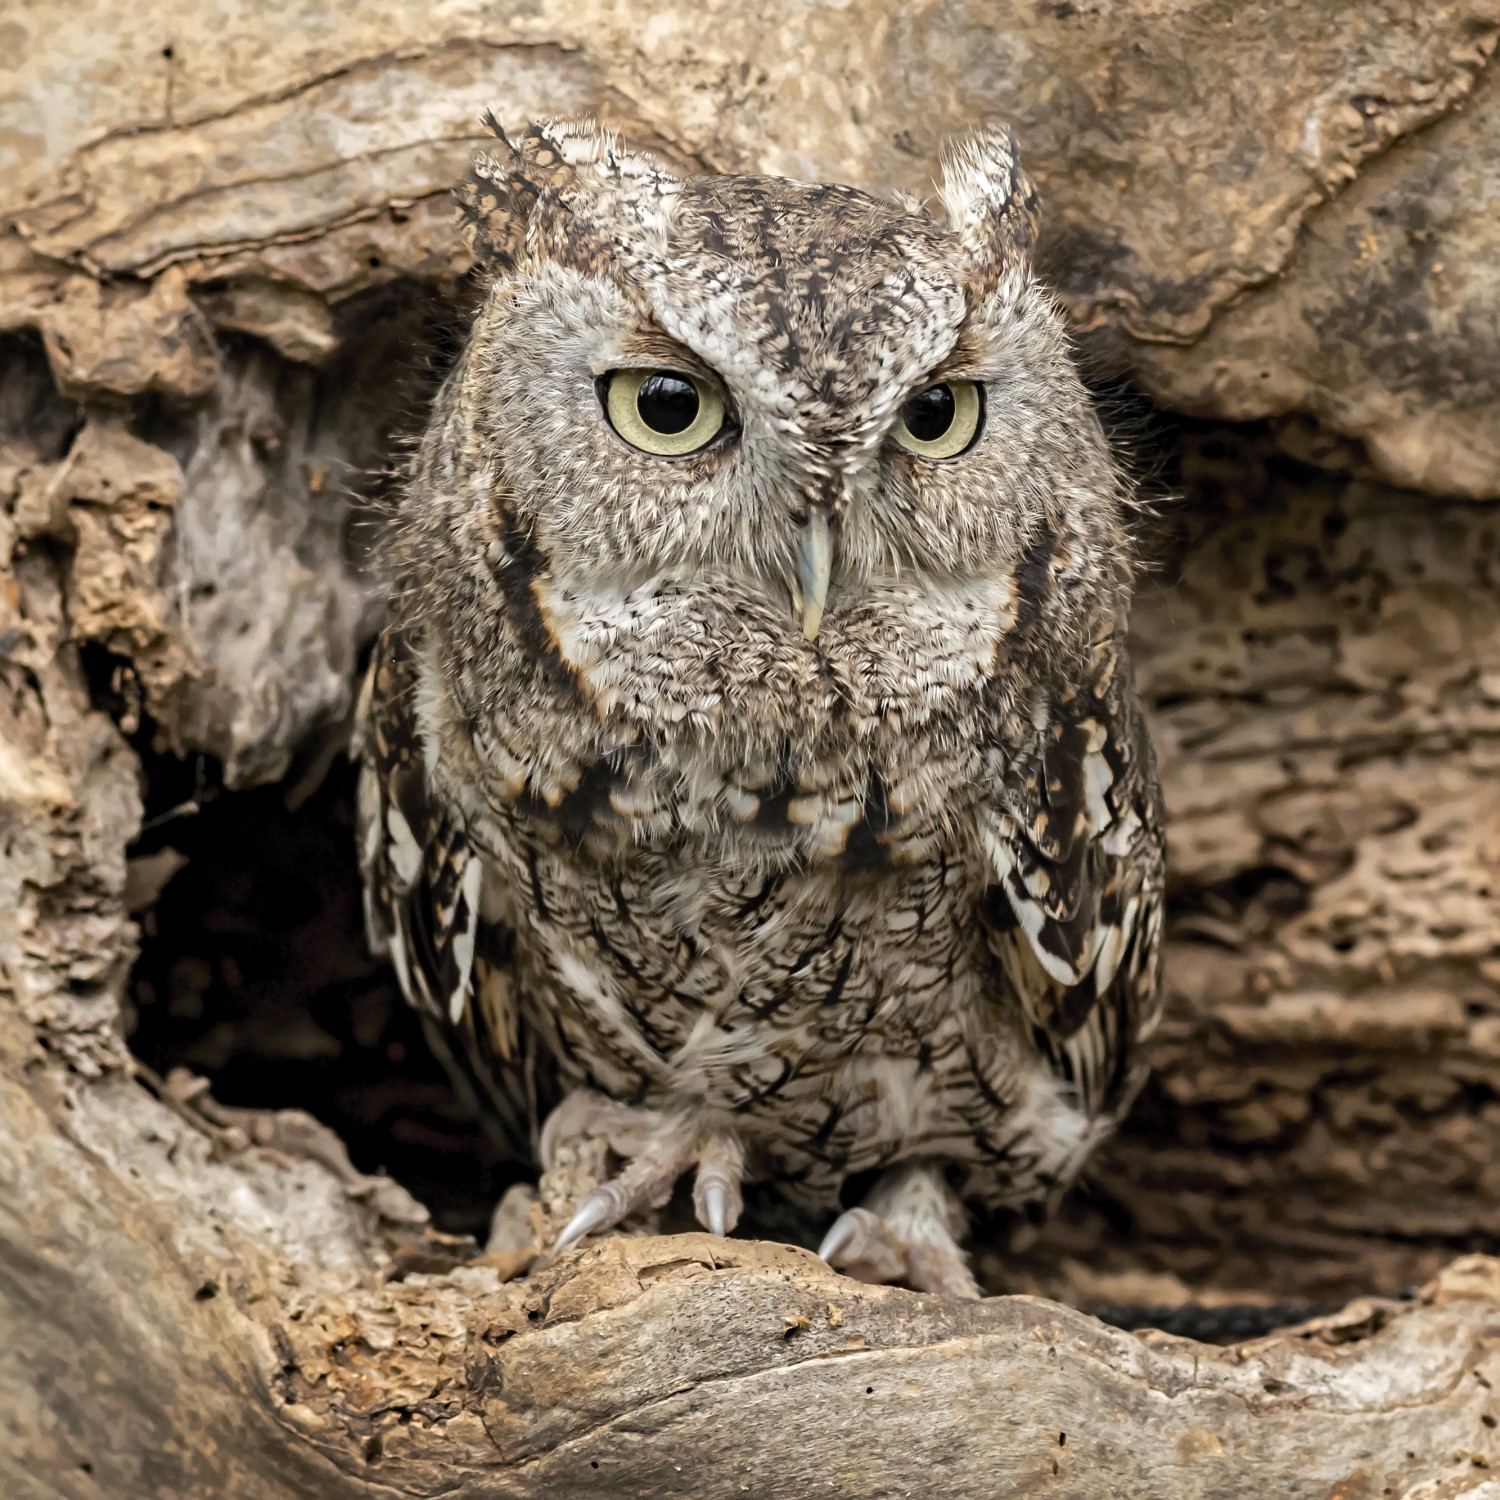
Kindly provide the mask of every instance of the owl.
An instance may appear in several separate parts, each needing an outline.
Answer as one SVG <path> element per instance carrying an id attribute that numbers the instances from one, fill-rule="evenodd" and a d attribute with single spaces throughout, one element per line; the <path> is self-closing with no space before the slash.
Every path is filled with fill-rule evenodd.
<path id="1" fill-rule="evenodd" d="M 459 187 L 460 219 L 489 288 L 411 464 L 390 533 L 391 614 L 373 657 L 361 707 L 360 853 L 370 932 L 457 1070 L 511 1135 L 548 1155 L 571 1132 L 603 1135 L 619 1170 L 580 1203 L 559 1248 L 667 1199 L 689 1173 L 697 1219 L 717 1235 L 734 1230 L 747 1183 L 760 1182 L 829 1225 L 820 1254 L 855 1276 L 954 1295 L 978 1295 L 964 1248 L 970 1214 L 1010 1210 L 1038 1223 L 1126 1107 L 1143 1076 L 1141 1045 L 1158 1015 L 1164 843 L 1158 781 L 1126 654 L 1130 496 L 1074 364 L 1060 312 L 1031 270 L 1037 201 L 1008 129 L 988 125 L 949 147 L 935 204 L 765 176 L 679 176 L 590 123 L 544 121 L 511 141 L 491 119 L 495 140 Z"/>

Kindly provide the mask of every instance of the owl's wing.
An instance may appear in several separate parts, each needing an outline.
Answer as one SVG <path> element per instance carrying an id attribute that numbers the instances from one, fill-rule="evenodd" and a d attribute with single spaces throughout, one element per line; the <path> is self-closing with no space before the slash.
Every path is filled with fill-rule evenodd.
<path id="1" fill-rule="evenodd" d="M 367 931 L 372 952 L 390 959 L 407 1002 L 418 1012 L 432 1047 L 505 1150 L 524 1160 L 528 1156 L 535 1115 L 512 976 L 510 933 L 481 914 L 483 862 L 469 844 L 460 813 L 430 792 L 414 715 L 415 669 L 391 630 L 377 644 L 361 694 L 354 743 L 362 762 L 358 790 L 357 823 Z"/>
<path id="2" fill-rule="evenodd" d="M 1012 759 L 1003 792 L 981 818 L 981 839 L 993 882 L 983 905 L 991 946 L 1021 1005 L 1035 1044 L 1091 1113 L 1116 1111 L 1127 1103 L 1142 1075 L 1138 1045 L 1153 1027 L 1160 1010 L 1159 961 L 1164 880 L 1163 819 L 1151 745 L 1134 696 L 1124 642 L 1113 635 L 1096 644 L 1080 680 L 1055 686 Z"/>

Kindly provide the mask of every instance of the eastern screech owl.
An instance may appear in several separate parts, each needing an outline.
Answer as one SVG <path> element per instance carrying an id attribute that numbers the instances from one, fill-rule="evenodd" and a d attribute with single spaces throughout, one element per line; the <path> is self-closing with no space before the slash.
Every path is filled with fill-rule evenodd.
<path id="1" fill-rule="evenodd" d="M 560 1245 L 664 1199 L 690 1168 L 699 1221 L 719 1234 L 735 1227 L 743 1180 L 764 1179 L 804 1206 L 832 1213 L 849 1178 L 874 1182 L 866 1199 L 834 1220 L 821 1253 L 858 1276 L 975 1295 L 961 1245 L 967 1206 L 1046 1211 L 1126 1105 L 1141 1078 L 1140 1043 L 1157 1016 L 1163 853 L 1158 783 L 1125 652 L 1128 494 L 1074 366 L 1059 311 L 1030 271 L 1036 200 L 1007 129 L 983 128 L 950 148 L 936 206 L 759 176 L 678 177 L 589 124 L 545 122 L 477 157 L 458 197 L 473 250 L 492 283 L 409 472 L 390 547 L 394 605 L 365 689 L 360 849 L 373 939 L 487 1104 L 526 1140 L 554 1092 L 553 1126 L 609 1132 L 623 1167 L 579 1208 Z"/>

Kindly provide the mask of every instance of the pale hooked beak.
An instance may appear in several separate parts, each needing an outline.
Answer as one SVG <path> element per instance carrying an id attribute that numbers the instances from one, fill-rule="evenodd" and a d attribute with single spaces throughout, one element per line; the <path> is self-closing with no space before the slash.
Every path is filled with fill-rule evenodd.
<path id="1" fill-rule="evenodd" d="M 825 507 L 813 505 L 800 531 L 797 544 L 797 602 L 802 614 L 805 637 L 810 641 L 816 637 L 824 615 L 832 562 L 832 545 L 828 512 Z"/>

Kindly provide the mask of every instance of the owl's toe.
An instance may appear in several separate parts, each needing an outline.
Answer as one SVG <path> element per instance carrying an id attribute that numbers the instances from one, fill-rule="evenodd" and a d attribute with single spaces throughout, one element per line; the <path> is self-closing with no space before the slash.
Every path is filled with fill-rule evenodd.
<path id="1" fill-rule="evenodd" d="M 976 1301 L 982 1294 L 963 1252 L 955 1246 L 915 1245 L 910 1248 L 905 1282 L 915 1290 Z"/>
<path id="2" fill-rule="evenodd" d="M 963 1225 L 963 1210 L 935 1169 L 921 1164 L 894 1168 L 883 1176 L 865 1204 L 840 1214 L 825 1236 L 818 1253 L 829 1264 L 856 1279 L 877 1284 L 899 1282 L 919 1291 L 976 1300 L 981 1294 L 953 1230 Z"/>
<path id="3" fill-rule="evenodd" d="M 554 1243 L 554 1251 L 564 1250 L 588 1234 L 606 1232 L 640 1209 L 661 1207 L 669 1200 L 679 1178 L 696 1164 L 693 1200 L 697 1220 L 712 1233 L 726 1235 L 735 1227 L 742 1209 L 741 1181 L 745 1154 L 737 1138 L 726 1133 L 706 1131 L 688 1121 L 654 1116 L 657 1122 L 649 1134 L 636 1143 L 623 1170 L 587 1194 Z M 610 1142 L 617 1150 L 622 1143 L 616 1134 Z"/>
<path id="4" fill-rule="evenodd" d="M 653 1111 L 620 1103 L 588 1088 L 578 1088 L 571 1091 L 551 1112 L 542 1125 L 538 1146 L 541 1163 L 546 1171 L 557 1165 L 561 1151 L 568 1145 L 589 1139 L 604 1140 L 615 1153 L 628 1159 L 644 1151 L 661 1124 L 661 1118 Z"/>
<path id="5" fill-rule="evenodd" d="M 671 1119 L 660 1122 L 631 1157 L 622 1171 L 595 1189 L 585 1198 L 554 1244 L 554 1251 L 567 1248 L 585 1235 L 611 1229 L 636 1210 L 666 1204 L 678 1180 L 697 1156 L 697 1131 L 687 1122 Z"/>

